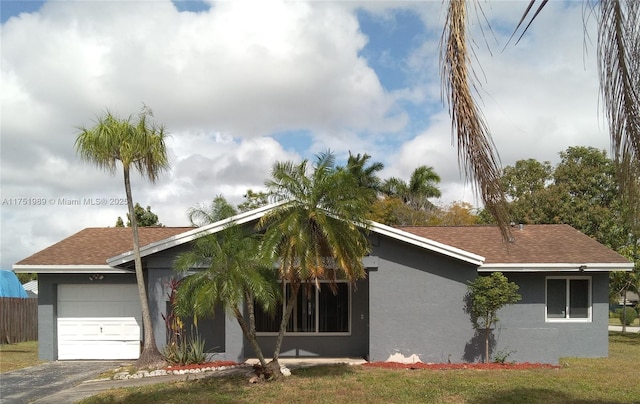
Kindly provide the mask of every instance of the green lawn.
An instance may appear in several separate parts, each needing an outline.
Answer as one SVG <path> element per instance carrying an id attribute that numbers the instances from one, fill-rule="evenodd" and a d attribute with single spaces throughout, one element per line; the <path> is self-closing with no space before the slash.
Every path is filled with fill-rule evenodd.
<path id="1" fill-rule="evenodd" d="M 37 341 L 29 341 L 25 342 L 12 344 L 0 344 L 0 373 L 36 365 L 42 362 L 38 360 L 38 345 Z"/>
<path id="2" fill-rule="evenodd" d="M 290 402 L 311 403 L 358 402 L 377 403 L 401 402 L 468 403 L 505 403 L 536 402 L 548 404 L 590 402 L 625 403 L 637 402 L 640 398 L 640 387 L 638 365 L 640 358 L 640 335 L 610 333 L 610 358 L 590 359 L 564 358 L 560 369 L 514 370 L 449 370 L 445 371 L 423 370 L 390 370 L 341 365 L 325 366 L 294 370 L 293 375 L 280 381 L 252 385 L 242 376 L 209 379 L 116 390 L 81 401 L 85 404 L 106 403 L 230 403 L 245 402 L 276 403 Z"/>
<path id="3" fill-rule="evenodd" d="M 621 326 L 622 325 L 618 317 L 610 317 L 609 320 L 609 325 Z M 631 325 L 636 327 L 640 326 L 640 318 L 638 318 L 634 320 L 634 321 Z"/>

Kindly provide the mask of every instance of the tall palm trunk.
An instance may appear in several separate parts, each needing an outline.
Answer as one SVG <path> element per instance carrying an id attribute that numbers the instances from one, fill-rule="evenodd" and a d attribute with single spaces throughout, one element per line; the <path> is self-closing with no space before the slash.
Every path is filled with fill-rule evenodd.
<path id="1" fill-rule="evenodd" d="M 164 359 L 158 350 L 156 344 L 146 291 L 145 283 L 140 252 L 137 220 L 135 215 L 131 189 L 129 167 L 124 165 L 124 181 L 129 213 L 133 236 L 134 263 L 139 297 L 141 305 L 143 324 L 143 349 L 137 363 L 138 367 L 144 367 L 156 365 L 163 363 Z"/>
<path id="2" fill-rule="evenodd" d="M 257 341 L 255 332 L 255 328 L 251 326 L 248 327 L 241 312 L 240 311 L 237 306 L 232 309 L 234 315 L 244 334 L 247 338 L 255 353 L 259 361 L 262 368 L 266 370 L 268 365 L 260 347 Z"/>
<path id="3" fill-rule="evenodd" d="M 278 361 L 282 343 L 287 326 L 295 304 L 300 286 L 300 282 L 290 282 L 291 290 L 291 294 L 286 304 L 286 309 L 283 316 L 280 326 L 279 332 L 274 350 L 272 362 L 279 370 L 279 363 Z"/>

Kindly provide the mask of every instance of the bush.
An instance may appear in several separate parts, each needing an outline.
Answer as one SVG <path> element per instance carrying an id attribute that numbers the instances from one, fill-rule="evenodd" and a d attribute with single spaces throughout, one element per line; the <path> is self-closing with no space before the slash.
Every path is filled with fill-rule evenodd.
<path id="1" fill-rule="evenodd" d="M 206 359 L 206 352 L 204 352 L 205 342 L 203 338 L 196 332 L 195 334 L 192 328 L 190 338 L 180 335 L 175 341 L 170 343 L 163 349 L 162 354 L 167 362 L 174 365 L 184 365 L 205 363 Z"/>
<path id="2" fill-rule="evenodd" d="M 638 312 L 637 314 L 636 310 L 631 307 L 624 307 L 625 313 L 623 313 L 623 309 L 621 308 L 616 310 L 616 315 L 617 313 L 621 323 L 622 324 L 624 324 L 628 326 L 632 324 L 634 320 L 638 317 Z"/>

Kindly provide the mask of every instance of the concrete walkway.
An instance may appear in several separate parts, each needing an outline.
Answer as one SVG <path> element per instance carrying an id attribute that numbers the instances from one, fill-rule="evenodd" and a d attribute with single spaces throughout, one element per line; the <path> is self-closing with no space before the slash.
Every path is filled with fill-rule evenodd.
<path id="1" fill-rule="evenodd" d="M 51 397 L 59 392 L 79 384 L 87 380 L 93 379 L 101 373 L 114 369 L 122 365 L 123 361 L 56 361 L 0 374 L 0 404 L 15 404 L 30 403 L 35 401 L 45 403 L 56 403 Z"/>
<path id="2" fill-rule="evenodd" d="M 626 328 L 626 332 L 631 333 L 640 333 L 640 327 L 635 327 L 627 326 Z M 622 326 L 616 326 L 610 325 L 608 329 L 610 330 L 608 331 L 613 331 L 622 332 Z"/>
<path id="3" fill-rule="evenodd" d="M 73 387 L 56 393 L 32 402 L 35 404 L 72 404 L 89 397 L 113 389 L 134 387 L 162 383 L 169 383 L 178 381 L 202 379 L 207 378 L 228 376 L 234 374 L 244 374 L 252 370 L 249 368 L 243 368 L 236 368 L 197 374 L 173 375 L 150 377 L 137 379 L 117 380 L 106 380 L 106 379 L 86 381 Z"/>

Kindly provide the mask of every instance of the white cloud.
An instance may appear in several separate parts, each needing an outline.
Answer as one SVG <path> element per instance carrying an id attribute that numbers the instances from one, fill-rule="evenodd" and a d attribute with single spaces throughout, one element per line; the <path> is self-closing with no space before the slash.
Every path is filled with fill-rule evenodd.
<path id="1" fill-rule="evenodd" d="M 356 11 L 363 8 L 393 23 L 393 9 L 399 2 L 229 1 L 214 3 L 208 12 L 179 13 L 168 0 L 119 2 L 47 2 L 38 13 L 20 15 L 2 24 L 1 160 L 2 198 L 39 197 L 48 199 L 118 198 L 124 194 L 120 170 L 112 176 L 78 159 L 73 148 L 79 125 L 90 126 L 106 108 L 119 115 L 137 114 L 143 102 L 153 109 L 157 122 L 166 124 L 172 167 L 155 185 L 133 176 L 134 200 L 151 207 L 166 225 L 186 225 L 186 208 L 223 194 L 237 204 L 247 188 L 260 189 L 274 161 L 313 158 L 313 153 L 331 149 L 343 158 L 348 151 L 368 154 L 387 165 L 382 175 L 407 178 L 418 165 L 432 165 L 443 179 L 441 204 L 458 199 L 478 203 L 459 173 L 455 148 L 451 145 L 449 116 L 440 106 L 440 84 L 437 48 L 445 11 L 441 2 L 408 2 L 401 5 L 419 13 L 425 24 L 425 42 L 405 61 L 388 61 L 401 69 L 408 87 L 387 93 L 373 69 L 360 54 L 369 39 L 360 29 Z M 589 145 L 608 148 L 608 138 L 598 118 L 597 73 L 592 45 L 583 63 L 582 9 L 572 3 L 549 3 L 520 44 L 500 52 L 503 45 L 493 45 L 492 58 L 480 40 L 477 51 L 483 70 L 485 112 L 504 165 L 529 157 L 553 161 L 568 145 Z M 44 207 L 1 205 L 2 267 L 7 269 L 13 263 L 85 227 L 114 225 L 116 216 L 124 216 L 126 207 L 65 206 L 55 203 Z M 486 11 L 502 44 L 523 10 L 522 3 L 492 2 Z M 311 137 L 308 150 L 292 148 L 283 132 Z"/>

